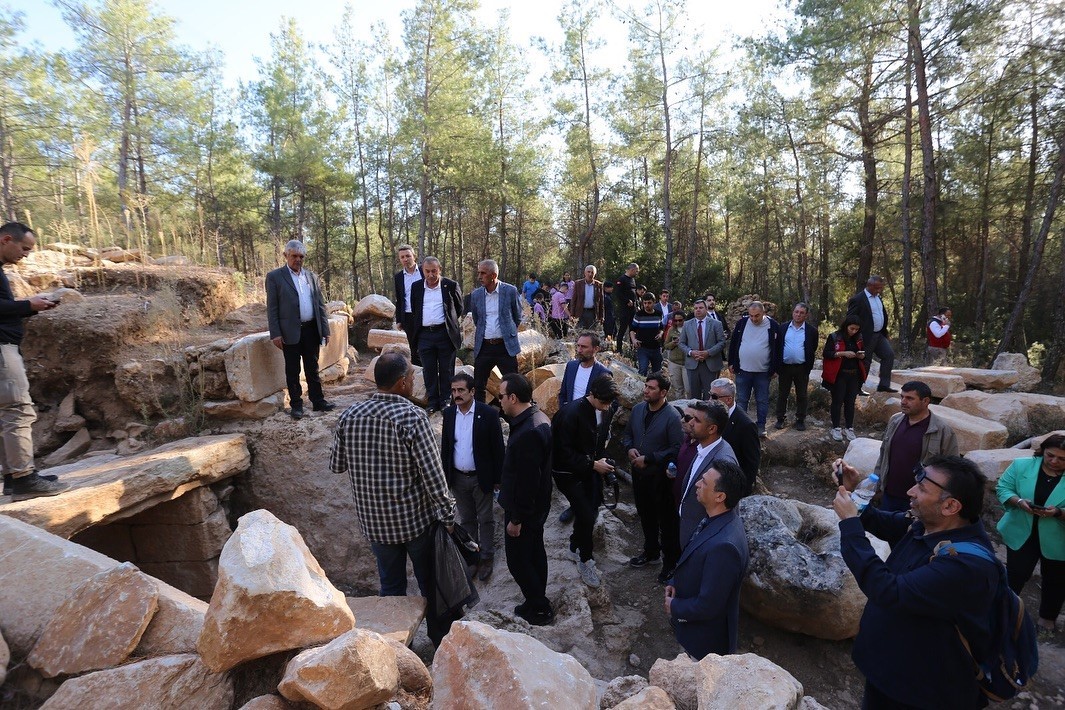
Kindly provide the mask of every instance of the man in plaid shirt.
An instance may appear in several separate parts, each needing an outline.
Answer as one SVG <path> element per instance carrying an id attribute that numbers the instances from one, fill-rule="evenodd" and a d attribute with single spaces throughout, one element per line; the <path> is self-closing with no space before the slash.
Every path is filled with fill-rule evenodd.
<path id="1" fill-rule="evenodd" d="M 330 457 L 330 469 L 336 473 L 348 472 L 352 485 L 356 509 L 363 532 L 369 540 L 378 565 L 380 580 L 380 596 L 405 596 L 407 591 L 406 558 L 410 557 L 421 594 L 431 600 L 432 540 L 430 533 L 432 521 L 439 521 L 451 529 L 456 505 L 445 480 L 438 444 L 424 410 L 409 402 L 414 380 L 414 370 L 407 358 L 400 353 L 386 353 L 379 357 L 374 369 L 375 384 L 378 390 L 370 399 L 353 404 L 339 418 Z M 429 619 L 429 635 L 435 644 L 433 622 Z"/>

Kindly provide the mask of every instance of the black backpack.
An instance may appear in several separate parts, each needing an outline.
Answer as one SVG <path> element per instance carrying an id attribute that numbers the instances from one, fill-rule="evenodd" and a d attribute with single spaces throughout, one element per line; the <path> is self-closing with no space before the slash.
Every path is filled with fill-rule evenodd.
<path id="1" fill-rule="evenodd" d="M 993 702 L 1000 702 L 1014 697 L 1025 688 L 1038 669 L 1037 631 L 1034 623 L 1026 612 L 1023 601 L 1008 587 L 1005 566 L 985 546 L 971 542 L 952 543 L 948 541 L 936 546 L 935 555 L 969 554 L 992 562 L 998 567 L 1000 580 L 990 611 L 990 642 L 986 658 L 977 658 L 959 628 L 958 633 L 962 643 L 973 659 L 976 670 L 976 680 L 982 692 Z"/>

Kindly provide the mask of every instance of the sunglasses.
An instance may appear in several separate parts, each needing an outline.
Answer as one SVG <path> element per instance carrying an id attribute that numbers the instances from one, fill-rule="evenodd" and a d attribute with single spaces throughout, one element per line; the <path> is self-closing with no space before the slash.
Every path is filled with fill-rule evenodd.
<path id="1" fill-rule="evenodd" d="M 720 399 L 720 396 L 716 394 L 712 393 L 710 393 L 709 397 L 711 400 L 715 400 L 715 401 Z"/>
<path id="2" fill-rule="evenodd" d="M 693 415 L 687 414 L 683 414 L 681 417 L 682 421 L 686 422 L 686 423 L 691 421 L 702 422 L 699 418 Z"/>
<path id="3" fill-rule="evenodd" d="M 913 471 L 916 483 L 920 483 L 926 481 L 933 484 L 938 487 L 950 496 L 953 496 L 952 492 L 947 488 L 941 484 L 930 478 L 928 478 L 926 470 L 922 463 L 918 463 L 915 467 Z"/>

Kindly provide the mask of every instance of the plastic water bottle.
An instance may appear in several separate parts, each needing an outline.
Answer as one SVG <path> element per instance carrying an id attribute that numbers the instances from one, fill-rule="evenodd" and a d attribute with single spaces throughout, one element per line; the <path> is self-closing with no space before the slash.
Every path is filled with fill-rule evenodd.
<path id="1" fill-rule="evenodd" d="M 858 512 L 860 515 L 870 503 L 876 492 L 879 477 L 875 473 L 869 475 L 866 479 L 861 482 L 851 494 L 851 498 L 857 506 Z"/>
<path id="2" fill-rule="evenodd" d="M 666 474 L 669 479 L 675 479 L 678 474 L 678 468 L 674 462 L 670 462 L 667 467 Z"/>

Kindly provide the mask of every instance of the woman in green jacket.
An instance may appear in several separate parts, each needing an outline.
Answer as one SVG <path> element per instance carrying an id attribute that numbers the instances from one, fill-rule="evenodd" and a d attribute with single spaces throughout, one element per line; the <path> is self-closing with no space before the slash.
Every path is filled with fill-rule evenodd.
<path id="1" fill-rule="evenodd" d="M 1007 547 L 1007 569 L 1009 586 L 1018 594 L 1031 576 L 1037 562 L 1041 565 L 1042 589 L 1038 623 L 1041 629 L 1054 632 L 1056 619 L 1065 603 L 1065 483 L 1061 482 L 1065 468 L 1065 435 L 1057 434 L 1046 438 L 1033 457 L 1014 461 L 1001 477 L 997 485 L 997 496 L 1007 511 L 997 526 Z"/>

